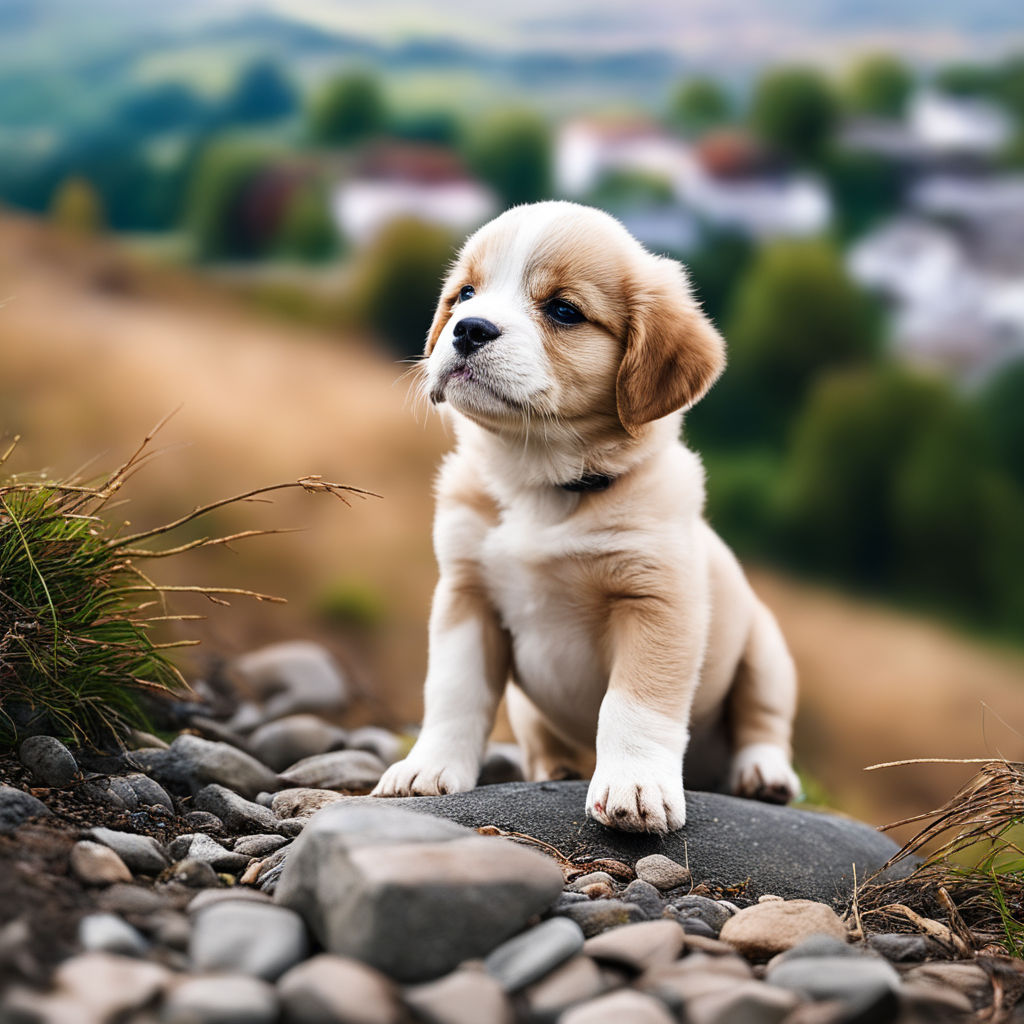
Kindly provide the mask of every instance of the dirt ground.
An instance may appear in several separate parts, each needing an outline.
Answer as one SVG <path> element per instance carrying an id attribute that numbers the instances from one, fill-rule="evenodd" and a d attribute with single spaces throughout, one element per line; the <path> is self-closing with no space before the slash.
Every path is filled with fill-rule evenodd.
<path id="1" fill-rule="evenodd" d="M 16 471 L 48 466 L 63 474 L 98 454 L 97 469 L 116 465 L 163 414 L 182 406 L 160 438 L 173 447 L 129 487 L 130 503 L 118 510 L 138 527 L 166 520 L 209 500 L 256 486 L 316 473 L 382 494 L 347 508 L 329 498 L 286 496 L 272 509 L 254 505 L 216 518 L 215 529 L 304 525 L 304 533 L 254 540 L 236 553 L 214 550 L 152 567 L 162 581 L 248 586 L 289 597 L 287 607 L 247 604 L 216 610 L 197 630 L 208 653 L 229 654 L 266 641 L 310 635 L 327 643 L 344 659 L 368 697 L 365 715 L 396 724 L 417 719 L 425 654 L 425 623 L 435 569 L 430 549 L 431 477 L 448 440 L 436 420 L 412 404 L 404 367 L 389 360 L 363 339 L 303 329 L 255 315 L 202 281 L 138 266 L 111 249 L 55 237 L 32 223 L 2 215 L 0 228 L 0 429 L 24 435 L 10 468 Z M 1024 652 L 997 649 L 920 618 L 758 570 L 754 584 L 777 614 L 798 662 L 803 689 L 797 735 L 797 760 L 822 786 L 833 806 L 878 824 L 939 805 L 970 769 L 915 766 L 864 773 L 873 762 L 915 757 L 1003 756 L 1024 760 Z M 338 584 L 377 598 L 385 611 L 378 624 L 347 631 L 317 616 L 319 595 Z"/>

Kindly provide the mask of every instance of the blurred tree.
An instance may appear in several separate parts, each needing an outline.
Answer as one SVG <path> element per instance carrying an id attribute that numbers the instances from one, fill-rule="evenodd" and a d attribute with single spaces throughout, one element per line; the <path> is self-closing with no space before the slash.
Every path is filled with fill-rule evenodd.
<path id="1" fill-rule="evenodd" d="M 887 118 L 901 118 L 905 112 L 906 105 L 914 84 L 913 76 L 905 64 L 893 55 L 883 53 L 865 56 L 854 64 L 850 70 L 845 85 L 845 98 L 848 108 L 855 113 Z"/>
<path id="2" fill-rule="evenodd" d="M 424 110 L 393 117 L 388 132 L 396 138 L 412 142 L 430 143 L 457 149 L 462 141 L 462 129 L 456 114 L 447 110 Z"/>
<path id="3" fill-rule="evenodd" d="M 51 218 L 61 228 L 78 234 L 87 235 L 95 234 L 103 229 L 105 221 L 102 202 L 96 188 L 85 178 L 77 176 L 68 178 L 59 186 L 54 195 L 51 206 Z"/>
<path id="4" fill-rule="evenodd" d="M 156 134 L 195 126 L 204 123 L 210 114 L 208 105 L 184 83 L 169 81 L 159 83 L 133 92 L 123 100 L 118 109 L 117 116 L 128 129 L 143 135 Z"/>
<path id="5" fill-rule="evenodd" d="M 331 216 L 328 197 L 323 188 L 314 183 L 310 183 L 297 189 L 289 200 L 276 241 L 276 248 L 282 256 L 312 262 L 324 261 L 332 257 L 338 249 L 337 231 Z"/>
<path id="6" fill-rule="evenodd" d="M 731 121 L 735 113 L 732 101 L 725 89 L 714 79 L 703 77 L 695 77 L 682 82 L 670 100 L 669 122 L 686 136 L 699 136 L 714 128 L 724 125 Z"/>
<path id="7" fill-rule="evenodd" d="M 413 219 L 399 219 L 387 226 L 362 255 L 350 302 L 356 315 L 404 357 L 416 356 L 422 352 L 446 267 L 454 248 L 454 240 L 445 229 Z"/>
<path id="8" fill-rule="evenodd" d="M 986 436 L 1002 466 L 1019 487 L 1024 488 L 1024 359 L 1019 359 L 995 374 L 976 398 L 976 403 Z"/>
<path id="9" fill-rule="evenodd" d="M 792 66 L 768 72 L 760 79 L 755 88 L 750 115 L 753 130 L 766 143 L 785 155 L 802 162 L 812 162 L 821 157 L 838 120 L 838 105 L 830 83 L 817 70 Z"/>
<path id="10" fill-rule="evenodd" d="M 279 120 L 294 113 L 299 105 L 298 94 L 277 64 L 267 59 L 259 59 L 247 65 L 241 72 L 233 88 L 224 102 L 221 113 L 222 119 L 229 123 L 254 124 Z"/>
<path id="11" fill-rule="evenodd" d="M 804 399 L 816 376 L 828 369 L 866 362 L 878 352 L 879 330 L 872 301 L 848 279 L 839 252 L 826 241 L 778 241 L 762 248 L 738 287 L 725 325 L 731 361 L 722 398 L 732 404 L 734 439 L 779 445 L 784 439 L 788 423 Z"/>
<path id="12" fill-rule="evenodd" d="M 331 79 L 316 99 L 310 112 L 310 132 L 315 141 L 326 144 L 349 145 L 379 133 L 386 127 L 387 111 L 380 85 L 376 77 L 367 73 L 354 72 Z"/>
<path id="13" fill-rule="evenodd" d="M 933 84 L 941 91 L 954 96 L 969 97 L 991 96 L 995 90 L 996 73 L 991 66 L 972 64 L 953 64 L 940 69 L 934 77 Z"/>
<path id="14" fill-rule="evenodd" d="M 191 235 L 195 258 L 201 261 L 221 259 L 246 259 L 261 255 L 261 245 L 245 215 L 245 193 L 270 164 L 270 154 L 264 150 L 231 142 L 215 142 L 208 145 L 196 163 L 195 172 L 188 188 L 185 213 L 185 223 Z"/>
<path id="15" fill-rule="evenodd" d="M 482 127 L 470 144 L 470 164 L 481 179 L 492 187 L 506 206 L 537 201 L 548 197 L 551 189 L 552 147 L 550 128 L 545 120 L 532 111 L 512 109 L 485 119 Z"/>
<path id="16" fill-rule="evenodd" d="M 910 176 L 899 163 L 871 153 L 850 151 L 838 148 L 827 153 L 822 165 L 822 171 L 827 179 L 833 203 L 837 232 L 844 243 L 862 234 L 880 221 L 896 213 L 902 208 L 905 188 Z"/>

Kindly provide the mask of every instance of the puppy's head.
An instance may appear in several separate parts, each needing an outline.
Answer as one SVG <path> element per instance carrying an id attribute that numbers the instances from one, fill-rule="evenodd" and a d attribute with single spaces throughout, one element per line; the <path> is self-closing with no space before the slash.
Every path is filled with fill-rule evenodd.
<path id="1" fill-rule="evenodd" d="M 615 219 L 597 210 L 559 201 L 515 207 L 480 229 L 467 241 L 446 281 L 425 347 L 427 384 L 433 402 L 444 402 L 492 431 L 513 433 L 528 430 L 533 422 L 564 423 L 585 438 L 588 425 L 640 435 L 645 424 L 697 402 L 724 367 L 724 344 L 693 298 L 681 265 L 649 254 Z"/>

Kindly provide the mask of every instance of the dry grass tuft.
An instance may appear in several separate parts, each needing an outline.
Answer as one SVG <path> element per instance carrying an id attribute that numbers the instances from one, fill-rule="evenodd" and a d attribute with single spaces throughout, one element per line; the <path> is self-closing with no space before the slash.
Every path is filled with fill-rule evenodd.
<path id="1" fill-rule="evenodd" d="M 277 602 L 284 599 L 240 588 L 164 585 L 154 581 L 138 563 L 282 531 L 253 529 L 224 536 L 199 537 L 170 547 L 157 547 L 157 540 L 225 506 L 266 500 L 271 493 L 292 488 L 333 495 L 348 505 L 348 495 L 367 496 L 370 492 L 310 477 L 260 488 L 207 504 L 154 529 L 122 536 L 123 524 L 109 521 L 110 501 L 159 452 L 151 449 L 152 439 L 166 420 L 157 425 L 123 464 L 97 483 L 84 483 L 78 476 L 53 482 L 44 475 L 0 477 L 0 746 L 13 743 L 26 731 L 49 731 L 77 743 L 117 739 L 127 726 L 146 726 L 145 696 L 164 695 L 188 689 L 168 651 L 199 641 L 155 642 L 150 632 L 165 623 L 201 617 L 169 614 L 165 597 L 172 592 L 192 592 L 224 606 L 232 595 Z M 0 454 L 0 469 L 9 461 L 18 439 Z"/>
<path id="2" fill-rule="evenodd" d="M 856 906 L 863 925 L 869 930 L 923 931 L 961 957 L 978 951 L 1024 958 L 1024 763 L 989 760 L 942 808 L 887 825 L 886 829 L 917 822 L 927 822 L 885 867 L 925 853 L 925 860 L 907 878 L 884 881 L 869 878 L 857 891 Z"/>

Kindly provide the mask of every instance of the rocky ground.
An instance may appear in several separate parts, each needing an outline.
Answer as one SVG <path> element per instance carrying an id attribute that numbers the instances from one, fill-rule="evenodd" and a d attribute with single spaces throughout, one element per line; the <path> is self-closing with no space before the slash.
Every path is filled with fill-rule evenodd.
<path id="1" fill-rule="evenodd" d="M 691 793 L 685 830 L 666 838 L 622 836 L 583 818 L 583 783 L 523 784 L 512 749 L 493 749 L 477 791 L 459 796 L 383 801 L 363 796 L 409 740 L 374 726 L 348 731 L 334 724 L 348 699 L 345 680 L 324 651 L 293 643 L 249 654 L 231 666 L 243 702 L 204 686 L 172 743 L 135 733 L 125 754 L 107 758 L 68 749 L 50 736 L 34 736 L 0 761 L 0 1017 L 3 1024 L 251 1024 L 559 1022 L 569 1024 L 688 1021 L 692 1024 L 1009 1020 L 1024 979 L 1021 963 L 991 952 L 971 955 L 942 922 L 919 922 L 917 933 L 876 933 L 850 908 L 855 880 L 879 868 L 896 848 L 873 830 L 840 817 Z"/>

